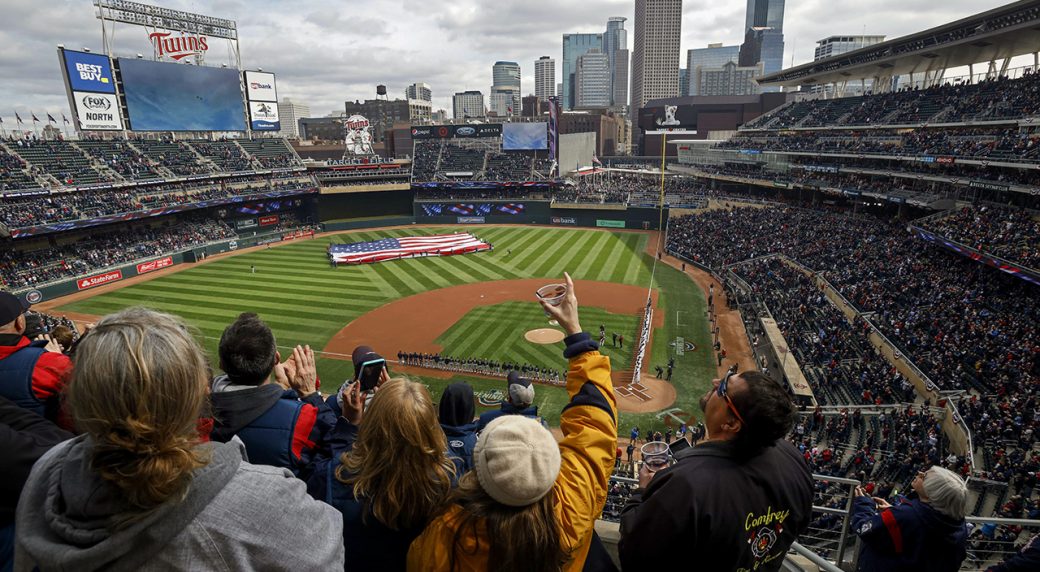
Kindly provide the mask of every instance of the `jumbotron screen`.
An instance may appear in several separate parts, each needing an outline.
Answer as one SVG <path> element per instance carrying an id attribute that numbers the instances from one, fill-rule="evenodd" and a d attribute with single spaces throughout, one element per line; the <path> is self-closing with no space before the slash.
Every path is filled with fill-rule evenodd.
<path id="1" fill-rule="evenodd" d="M 543 150 L 547 149 L 548 139 L 547 124 L 543 122 L 537 123 L 507 123 L 503 125 L 502 140 L 502 150 Z"/>
<path id="2" fill-rule="evenodd" d="M 238 70 L 122 58 L 118 60 L 131 131 L 246 131 L 243 103 Z"/>

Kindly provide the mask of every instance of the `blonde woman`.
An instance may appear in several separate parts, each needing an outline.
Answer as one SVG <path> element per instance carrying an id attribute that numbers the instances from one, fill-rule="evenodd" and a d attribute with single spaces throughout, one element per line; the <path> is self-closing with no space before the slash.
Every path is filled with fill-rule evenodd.
<path id="1" fill-rule="evenodd" d="M 34 467 L 18 504 L 15 570 L 23 570 L 243 570 L 325 570 L 343 566 L 344 552 L 340 539 L 341 521 L 335 510 L 308 497 L 303 483 L 286 470 L 244 462 L 241 442 L 218 444 L 202 443 L 196 426 L 208 396 L 209 369 L 202 351 L 179 318 L 136 307 L 104 318 L 79 342 L 67 402 L 76 426 L 83 434 L 52 449 Z"/>
<path id="2" fill-rule="evenodd" d="M 451 506 L 434 520 L 410 547 L 407 564 L 410 571 L 445 571 L 546 572 L 581 570 L 592 546 L 594 523 L 605 503 L 608 479 L 614 467 L 617 438 L 616 402 L 611 383 L 609 359 L 598 352 L 598 345 L 579 325 L 577 301 L 572 280 L 565 274 L 568 292 L 560 307 L 542 304 L 567 332 L 565 356 L 570 362 L 566 387 L 571 400 L 561 415 L 562 441 L 558 441 L 536 421 L 519 415 L 506 415 L 492 421 L 479 436 L 473 454 L 474 469 L 462 477 Z"/>
<path id="3" fill-rule="evenodd" d="M 348 384 L 339 400 L 343 414 L 326 440 L 331 447 L 331 458 L 319 460 L 308 483 L 308 489 L 314 497 L 327 502 L 342 512 L 344 541 L 350 571 L 377 570 L 381 571 L 404 570 L 408 546 L 424 528 L 431 516 L 442 510 L 450 494 L 455 473 L 454 465 L 447 455 L 446 438 L 438 423 L 438 416 L 429 392 L 424 385 L 402 378 L 394 378 L 380 385 L 366 408 L 359 382 Z"/>

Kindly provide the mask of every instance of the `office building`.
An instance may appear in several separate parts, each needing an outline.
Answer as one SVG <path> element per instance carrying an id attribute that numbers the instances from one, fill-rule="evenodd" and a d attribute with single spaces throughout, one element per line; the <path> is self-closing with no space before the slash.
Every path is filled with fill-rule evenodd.
<path id="1" fill-rule="evenodd" d="M 469 118 L 479 118 L 483 119 L 486 115 L 484 103 L 484 97 L 481 91 L 474 90 L 455 93 L 453 97 L 453 117 L 457 120 Z"/>
<path id="2" fill-rule="evenodd" d="M 753 67 L 761 61 L 764 75 L 779 72 L 783 66 L 784 43 L 783 24 L 785 0 L 748 0 L 747 5 L 744 42 L 741 46 L 738 63 L 740 67 Z M 774 91 L 779 88 L 769 88 Z"/>
<path id="3" fill-rule="evenodd" d="M 343 120 L 339 117 L 321 117 L 319 118 L 301 117 L 294 121 L 297 127 L 298 138 L 305 141 L 319 142 L 334 142 L 342 144 L 346 134 Z"/>
<path id="4" fill-rule="evenodd" d="M 739 62 L 740 46 L 724 46 L 720 43 L 713 43 L 704 48 L 691 49 L 687 51 L 687 63 L 688 95 L 692 96 L 703 95 L 697 92 L 696 86 L 699 82 L 699 68 L 711 68 L 716 69 L 721 68 L 728 62 Z"/>
<path id="5" fill-rule="evenodd" d="M 575 108 L 607 107 L 611 105 L 611 71 L 607 54 L 597 48 L 593 48 L 578 58 L 575 73 Z"/>
<path id="6" fill-rule="evenodd" d="M 842 54 L 883 42 L 886 36 L 882 35 L 849 35 L 847 36 L 832 36 L 818 41 L 814 53 L 814 61 Z M 851 81 L 845 87 L 842 96 L 861 95 L 871 91 L 873 86 L 873 80 L 868 79 L 861 81 Z M 830 93 L 835 89 L 832 84 L 820 86 L 811 86 L 810 91 L 814 93 L 826 92 Z"/>
<path id="7" fill-rule="evenodd" d="M 603 37 L 603 52 L 609 57 L 611 106 L 626 105 L 626 101 L 614 101 L 613 96 L 617 89 L 617 84 L 621 81 L 625 82 L 627 95 L 627 66 L 623 78 L 619 78 L 617 60 L 621 51 L 628 49 L 627 36 L 627 30 L 623 27 L 627 19 L 623 17 L 612 17 L 608 19 L 606 30 Z"/>
<path id="8" fill-rule="evenodd" d="M 406 88 L 406 99 L 414 99 L 432 102 L 432 91 L 429 85 L 425 83 L 414 83 Z"/>
<path id="9" fill-rule="evenodd" d="M 489 102 L 490 112 L 499 117 L 511 116 L 520 114 L 521 72 L 519 64 L 515 62 L 499 61 L 493 65 L 493 81 L 490 89 Z"/>
<path id="10" fill-rule="evenodd" d="M 534 62 L 535 76 L 535 96 L 544 101 L 555 95 L 556 78 L 555 77 L 555 60 L 548 56 L 543 56 Z"/>
<path id="11" fill-rule="evenodd" d="M 718 68 L 710 68 L 702 67 L 698 68 L 698 76 L 694 86 L 698 96 L 732 96 L 755 95 L 762 91 L 754 79 L 762 74 L 762 64 L 750 67 L 737 66 L 736 62 L 731 61 Z"/>
<path id="12" fill-rule="evenodd" d="M 630 58 L 630 50 L 626 49 L 616 51 L 613 69 L 612 81 L 613 85 L 612 90 L 612 98 L 613 106 L 617 108 L 628 107 L 628 101 Z"/>
<path id="13" fill-rule="evenodd" d="M 310 116 L 310 109 L 309 105 L 295 102 L 288 98 L 283 98 L 277 105 L 280 125 L 279 136 L 289 138 L 301 138 L 298 120 Z"/>
<path id="14" fill-rule="evenodd" d="M 680 97 L 685 97 L 689 95 L 689 85 L 688 68 L 679 68 L 679 77 Z"/>
<path id="15" fill-rule="evenodd" d="M 577 59 L 592 49 L 602 50 L 603 42 L 603 33 L 593 34 L 563 34 L 562 92 L 562 109 L 572 109 L 575 104 L 574 92 L 575 88 L 575 76 Z"/>
<path id="16" fill-rule="evenodd" d="M 633 37 L 630 104 L 633 113 L 650 100 L 679 96 L 678 76 L 682 13 L 682 0 L 636 0 Z"/>

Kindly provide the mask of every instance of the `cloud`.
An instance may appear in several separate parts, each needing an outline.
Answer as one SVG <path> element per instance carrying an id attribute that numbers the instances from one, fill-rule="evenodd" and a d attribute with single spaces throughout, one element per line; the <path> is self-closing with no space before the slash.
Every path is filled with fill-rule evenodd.
<path id="1" fill-rule="evenodd" d="M 489 90 L 492 64 L 499 60 L 517 61 L 521 64 L 523 93 L 534 91 L 533 61 L 546 54 L 557 60 L 557 82 L 561 68 L 562 34 L 603 31 L 608 16 L 626 16 L 630 49 L 634 39 L 634 0 L 353 0 L 348 7 L 312 0 L 297 0 L 291 3 L 274 0 L 163 0 L 162 6 L 231 19 L 238 23 L 242 66 L 251 69 L 261 67 L 278 75 L 279 95 L 310 104 L 315 116 L 343 109 L 343 101 L 375 97 L 375 84 L 387 85 L 391 97 L 402 97 L 406 86 L 419 80 L 433 86 L 435 107 L 450 109 L 450 94 L 468 89 Z M 101 50 L 100 23 L 95 19 L 93 6 L 84 0 L 4 0 L 4 26 L 0 28 L 0 63 L 6 78 L 0 86 L 1 114 L 10 128 L 15 110 L 25 118 L 30 108 L 38 114 L 70 114 L 54 45 Z M 890 39 L 1006 4 L 1007 0 L 871 0 L 792 0 L 787 3 L 785 19 L 786 64 L 810 61 L 816 41 L 835 34 L 886 34 Z M 686 50 L 717 42 L 733 45 L 742 41 L 745 2 L 683 2 L 682 48 L 676 63 L 685 66 Z M 152 53 L 144 29 L 120 24 L 115 33 L 117 56 Z M 210 63 L 231 61 L 227 46 L 216 40 L 209 56 Z"/>

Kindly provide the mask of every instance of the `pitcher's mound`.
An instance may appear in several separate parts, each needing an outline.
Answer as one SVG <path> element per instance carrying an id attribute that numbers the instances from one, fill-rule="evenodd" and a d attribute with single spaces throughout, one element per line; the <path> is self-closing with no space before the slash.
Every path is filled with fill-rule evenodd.
<path id="1" fill-rule="evenodd" d="M 562 331 L 550 328 L 544 328 L 540 329 L 531 330 L 525 333 L 525 339 L 530 342 L 540 344 L 551 344 L 560 342 L 564 340 L 565 336 Z"/>

